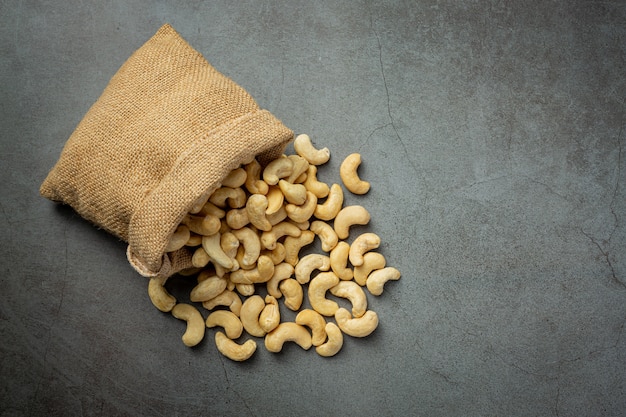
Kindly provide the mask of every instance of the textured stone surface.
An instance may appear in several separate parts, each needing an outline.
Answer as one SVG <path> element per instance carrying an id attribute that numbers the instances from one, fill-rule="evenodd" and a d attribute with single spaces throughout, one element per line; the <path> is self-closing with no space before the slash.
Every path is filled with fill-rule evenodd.
<path id="1" fill-rule="evenodd" d="M 0 416 L 17 415 L 181 415 L 318 416 L 322 415 L 517 416 L 618 416 L 626 409 L 626 233 L 625 225 L 626 135 L 626 8 L 623 2 L 382 1 L 330 2 L 206 2 L 76 1 L 50 2 L 7 0 L 0 5 L 0 196 Z M 153 308 L 146 294 L 146 282 L 127 266 L 124 244 L 88 224 L 71 211 L 40 198 L 37 190 L 71 132 L 125 59 L 167 21 L 215 66 L 249 91 L 259 102 L 295 131 L 308 133 L 317 144 L 330 147 L 334 157 L 318 174 L 325 181 L 338 181 L 338 166 L 345 155 L 358 150 L 363 156 L 361 174 L 373 183 L 367 196 L 347 196 L 347 203 L 364 204 L 372 214 L 370 229 L 383 238 L 380 250 L 404 275 L 379 298 L 370 297 L 370 306 L 380 314 L 381 326 L 364 340 L 348 338 L 340 355 L 327 360 L 292 345 L 277 355 L 260 348 L 249 363 L 235 364 L 217 353 L 210 330 L 201 346 L 188 350 L 179 339 L 185 325 Z M 180 297 L 190 290 L 181 283 Z"/>

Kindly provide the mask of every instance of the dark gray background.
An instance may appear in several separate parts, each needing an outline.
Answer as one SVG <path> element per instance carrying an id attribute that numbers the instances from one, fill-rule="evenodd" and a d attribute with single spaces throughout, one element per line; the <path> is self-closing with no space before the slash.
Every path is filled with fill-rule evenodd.
<path id="1" fill-rule="evenodd" d="M 355 1 L 351 2 L 291 1 L 32 1 L 4 0 L 0 6 L 0 356 L 0 416 L 42 415 L 93 416 L 141 415 L 358 416 L 618 416 L 626 409 L 626 354 L 625 101 L 626 5 L 620 1 Z M 373 215 L 369 229 L 383 237 L 382 253 L 404 276 L 369 304 L 381 317 L 380 327 L 368 339 L 347 339 L 341 354 L 328 360 L 292 345 L 277 355 L 260 348 L 253 359 L 243 364 L 231 362 L 217 353 L 210 331 L 201 346 L 190 350 L 179 341 L 185 324 L 153 308 L 146 294 L 147 282 L 126 263 L 124 243 L 91 226 L 73 212 L 39 197 L 38 189 L 74 128 L 122 63 L 167 21 L 217 68 L 248 90 L 255 99 L 295 131 L 308 133 L 316 144 L 330 147 L 334 157 L 318 176 L 336 183 L 339 163 L 349 152 L 361 152 L 364 162 L 360 172 L 373 184 L 365 197 L 348 196 L 347 202 L 365 205 Z"/>

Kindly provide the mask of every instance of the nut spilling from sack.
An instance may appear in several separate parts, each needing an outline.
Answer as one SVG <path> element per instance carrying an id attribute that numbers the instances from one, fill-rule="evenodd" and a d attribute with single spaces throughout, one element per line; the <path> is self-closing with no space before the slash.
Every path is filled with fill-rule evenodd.
<path id="1" fill-rule="evenodd" d="M 222 328 L 214 334 L 217 350 L 234 361 L 244 361 L 253 355 L 257 347 L 256 338 L 263 338 L 266 349 L 271 352 L 280 352 L 285 342 L 294 342 L 307 351 L 312 345 L 320 356 L 333 356 L 342 349 L 344 334 L 354 337 L 365 337 L 377 329 L 379 317 L 375 311 L 368 309 L 367 295 L 380 296 L 387 281 L 399 279 L 401 274 L 396 268 L 386 266 L 384 255 L 375 251 L 381 244 L 380 237 L 370 232 L 349 236 L 352 226 L 369 224 L 371 214 L 361 205 L 344 206 L 343 187 L 339 184 L 329 185 L 317 179 L 317 166 L 325 164 L 331 156 L 328 148 L 316 149 L 307 135 L 301 133 L 294 140 L 295 155 L 283 155 L 263 167 L 255 160 L 232 171 L 217 190 L 200 198 L 183 220 L 170 240 L 167 251 L 175 251 L 185 246 L 193 250 L 193 268 L 180 273 L 198 282 L 188 296 L 192 303 L 199 303 L 210 312 L 205 320 L 198 308 L 189 303 L 180 303 L 165 289 L 167 278 L 151 278 L 148 288 L 149 297 L 157 308 L 187 322 L 187 329 L 182 338 L 186 346 L 195 346 L 203 339 L 206 328 Z M 355 152 L 344 159 L 340 168 L 340 177 L 344 187 L 353 194 L 366 194 L 371 184 L 359 178 L 358 171 L 362 156 Z M 302 249 L 313 244 L 317 237 L 323 253 L 309 253 L 301 256 Z M 281 305 L 297 314 L 294 321 L 282 321 Z M 338 299 L 346 299 L 351 305 L 351 310 L 339 306 Z M 311 308 L 302 308 L 306 299 Z"/>

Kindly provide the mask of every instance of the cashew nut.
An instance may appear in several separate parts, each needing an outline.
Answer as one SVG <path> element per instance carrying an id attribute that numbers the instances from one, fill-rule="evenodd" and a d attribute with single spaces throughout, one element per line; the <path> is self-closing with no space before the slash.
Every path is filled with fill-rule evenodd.
<path id="1" fill-rule="evenodd" d="M 268 201 L 268 206 L 266 210 L 266 215 L 270 215 L 274 214 L 279 211 L 283 204 L 285 196 L 279 186 L 269 186 L 269 190 L 266 196 Z"/>
<path id="2" fill-rule="evenodd" d="M 298 237 L 302 232 L 300 228 L 293 224 L 287 221 L 282 221 L 274 226 L 268 231 L 264 231 L 261 236 L 261 242 L 263 246 L 267 249 L 272 250 L 276 247 L 277 240 L 286 235 L 294 237 Z"/>
<path id="3" fill-rule="evenodd" d="M 249 197 L 245 206 L 248 213 L 248 218 L 250 222 L 258 229 L 264 231 L 268 231 L 273 227 L 269 221 L 266 216 L 266 210 L 268 207 L 268 200 L 266 196 L 261 194 L 254 194 Z"/>
<path id="4" fill-rule="evenodd" d="M 174 306 L 171 311 L 172 315 L 176 318 L 187 322 L 187 327 L 185 332 L 182 337 L 182 340 L 185 345 L 191 347 L 197 345 L 203 339 L 205 332 L 205 322 L 200 312 L 193 306 L 189 304 L 179 303 Z"/>
<path id="5" fill-rule="evenodd" d="M 231 228 L 236 230 L 246 226 L 250 223 L 248 212 L 247 208 L 243 207 L 245 208 L 233 209 L 229 210 L 226 214 L 226 224 Z"/>
<path id="6" fill-rule="evenodd" d="M 261 251 L 261 254 L 265 255 L 270 257 L 275 265 L 279 264 L 285 260 L 286 252 L 285 246 L 281 242 L 276 243 L 276 247 L 272 250 L 265 249 Z"/>
<path id="7" fill-rule="evenodd" d="M 311 164 L 316 165 L 321 165 L 327 162 L 330 158 L 330 150 L 326 147 L 320 149 L 316 149 L 313 145 L 309 136 L 305 134 L 299 134 L 294 140 L 293 146 L 296 153 L 305 159 Z"/>
<path id="8" fill-rule="evenodd" d="M 317 206 L 317 198 L 312 192 L 306 191 L 306 199 L 304 203 L 300 205 L 290 204 L 285 204 L 285 209 L 289 218 L 294 221 L 299 223 L 307 221 L 313 214 Z"/>
<path id="9" fill-rule="evenodd" d="M 240 263 L 241 267 L 249 267 L 253 266 L 259 257 L 261 249 L 261 242 L 258 234 L 248 227 L 244 227 L 237 230 L 233 230 L 231 233 L 240 241 L 244 249 L 244 256 Z"/>
<path id="10" fill-rule="evenodd" d="M 338 284 L 330 288 L 330 292 L 335 296 L 348 299 L 352 305 L 352 315 L 357 318 L 363 316 L 367 309 L 367 298 L 365 293 L 361 286 L 359 286 L 355 281 L 340 281 Z"/>
<path id="11" fill-rule="evenodd" d="M 278 303 L 275 297 L 268 295 L 265 298 L 266 305 L 259 315 L 259 325 L 264 331 L 268 333 L 277 327 L 280 323 L 280 313 Z"/>
<path id="12" fill-rule="evenodd" d="M 235 315 L 239 316 L 242 304 L 243 304 L 240 297 L 236 292 L 226 289 L 220 294 L 213 298 L 202 303 L 203 307 L 208 310 L 212 310 L 218 306 L 225 306 L 229 308 Z"/>
<path id="13" fill-rule="evenodd" d="M 227 337 L 231 339 L 236 339 L 240 337 L 243 332 L 243 326 L 238 316 L 232 312 L 227 310 L 218 310 L 210 313 L 205 322 L 207 328 L 212 328 L 218 326 L 223 328 Z"/>
<path id="14" fill-rule="evenodd" d="M 222 181 L 222 186 L 233 188 L 237 188 L 242 187 L 245 183 L 247 178 L 247 174 L 244 168 L 240 167 L 231 171 Z"/>
<path id="15" fill-rule="evenodd" d="M 307 190 L 315 194 L 318 199 L 323 198 L 328 196 L 329 192 L 329 187 L 326 183 L 318 181 L 317 176 L 317 167 L 314 165 L 309 165 L 307 172 L 307 177 L 303 184 Z"/>
<path id="16" fill-rule="evenodd" d="M 226 288 L 228 280 L 224 278 L 214 275 L 200 281 L 192 290 L 190 294 L 190 300 L 194 302 L 203 302 L 211 299 L 217 296 L 223 292 Z"/>
<path id="17" fill-rule="evenodd" d="M 212 203 L 207 201 L 197 214 L 206 216 L 207 215 L 211 215 L 220 219 L 224 218 L 226 214 L 226 212 Z"/>
<path id="18" fill-rule="evenodd" d="M 268 293 L 276 298 L 280 298 L 282 294 L 278 287 L 279 287 L 280 282 L 289 278 L 293 275 L 294 271 L 294 267 L 288 263 L 284 262 L 275 266 L 273 275 L 266 285 Z"/>
<path id="19" fill-rule="evenodd" d="M 265 336 L 265 346 L 268 351 L 273 352 L 280 352 L 285 342 L 294 342 L 307 351 L 312 345 L 312 340 L 311 335 L 305 327 L 294 322 L 283 322 L 277 326 L 274 330 Z"/>
<path id="20" fill-rule="evenodd" d="M 319 254 L 308 254 L 303 257 L 295 266 L 295 276 L 299 284 L 307 284 L 310 280 L 310 276 L 313 270 L 317 269 L 321 271 L 329 271 L 331 267 L 330 258 L 327 256 Z"/>
<path id="21" fill-rule="evenodd" d="M 269 214 L 266 216 L 268 220 L 273 227 L 286 219 L 287 219 L 287 213 L 285 209 L 284 205 L 282 205 L 277 212 L 273 213 L 274 214 Z"/>
<path id="22" fill-rule="evenodd" d="M 381 240 L 379 236 L 373 233 L 363 233 L 356 238 L 350 246 L 349 255 L 349 259 L 352 265 L 356 267 L 361 265 L 365 262 L 363 257 L 364 253 L 370 250 L 378 248 L 380 246 Z"/>
<path id="23" fill-rule="evenodd" d="M 366 181 L 361 180 L 358 175 L 357 170 L 361 162 L 361 155 L 357 153 L 354 153 L 347 156 L 342 163 L 340 167 L 340 176 L 346 188 L 352 193 L 361 195 L 367 193 L 370 188 L 370 183 Z"/>
<path id="24" fill-rule="evenodd" d="M 180 224 L 177 228 L 170 238 L 170 239 L 165 249 L 165 252 L 172 252 L 182 248 L 186 243 L 189 239 L 190 235 L 190 229 L 185 225 Z"/>
<path id="25" fill-rule="evenodd" d="M 310 281 L 308 291 L 308 297 L 312 308 L 319 313 L 325 316 L 333 316 L 339 307 L 336 302 L 325 298 L 326 292 L 328 290 L 339 283 L 339 278 L 334 273 L 329 271 L 330 272 L 321 272 Z"/>
<path id="26" fill-rule="evenodd" d="M 342 280 L 348 280 L 352 279 L 353 275 L 353 270 L 347 266 L 349 254 L 350 246 L 346 241 L 340 241 L 330 253 L 330 265 L 333 272 Z"/>
<path id="27" fill-rule="evenodd" d="M 190 235 L 189 239 L 186 243 L 185 246 L 192 247 L 196 247 L 201 245 L 202 240 L 202 236 L 194 233 L 192 232 Z"/>
<path id="28" fill-rule="evenodd" d="M 365 337 L 372 333 L 378 327 L 378 316 L 374 311 L 369 310 L 362 316 L 358 318 L 353 318 L 348 310 L 344 308 L 339 308 L 335 314 L 335 320 L 342 331 L 350 336 L 357 337 Z"/>
<path id="29" fill-rule="evenodd" d="M 323 316 L 314 310 L 308 309 L 304 309 L 298 313 L 295 319 L 295 321 L 297 324 L 309 327 L 311 329 L 312 337 L 312 346 L 318 346 L 322 344 L 326 341 L 326 330 L 325 332 L 326 321 Z"/>
<path id="30" fill-rule="evenodd" d="M 279 188 L 284 196 L 284 200 L 291 204 L 300 205 L 304 203 L 306 199 L 307 195 L 306 196 L 307 191 L 304 185 L 300 184 L 294 184 L 287 181 L 282 178 L 278 183 Z"/>
<path id="31" fill-rule="evenodd" d="M 235 284 L 235 288 L 240 295 L 245 296 L 250 296 L 254 295 L 256 289 L 254 284 L 246 284 L 240 283 L 242 284 Z"/>
<path id="32" fill-rule="evenodd" d="M 240 313 L 240 319 L 245 330 L 251 335 L 257 337 L 263 337 L 266 333 L 259 323 L 259 315 L 266 305 L 264 299 L 258 295 L 252 295 L 244 301 Z"/>
<path id="33" fill-rule="evenodd" d="M 239 187 L 235 188 L 225 187 L 221 187 L 214 191 L 212 195 L 210 196 L 209 201 L 218 207 L 223 208 L 239 208 L 243 207 L 246 203 L 247 197 L 245 191 Z"/>
<path id="34" fill-rule="evenodd" d="M 298 264 L 299 258 L 299 253 L 302 248 L 314 242 L 315 235 L 316 234 L 309 230 L 303 230 L 299 237 L 293 237 L 289 236 L 285 238 L 284 242 L 285 254 L 285 262 L 286 262 L 294 266 Z"/>
<path id="35" fill-rule="evenodd" d="M 209 256 L 203 248 L 204 247 L 198 247 L 194 252 L 192 256 L 192 265 L 197 268 L 202 268 L 206 266 L 211 260 Z"/>
<path id="36" fill-rule="evenodd" d="M 341 349 L 343 345 L 343 334 L 338 326 L 334 323 L 328 322 L 325 327 L 325 332 L 327 336 L 328 340 L 324 343 L 316 347 L 316 351 L 320 356 L 327 357 L 333 356 L 338 353 Z"/>
<path id="37" fill-rule="evenodd" d="M 234 271 L 239 270 L 239 262 L 235 258 L 237 254 L 240 243 L 236 236 L 230 232 L 226 232 L 221 234 L 220 241 L 220 245 L 223 251 L 227 256 L 233 260 L 233 267 L 229 270 Z M 215 268 L 217 275 L 221 277 L 224 277 L 228 271 L 224 267 L 217 263 L 216 262 Z"/>
<path id="38" fill-rule="evenodd" d="M 303 182 L 306 178 L 306 174 L 310 165 L 308 161 L 304 158 L 298 155 L 289 155 L 288 158 L 292 160 L 293 164 L 292 173 L 286 180 L 291 183 L 296 184 Z"/>
<path id="39" fill-rule="evenodd" d="M 163 312 L 167 312 L 171 311 L 176 304 L 176 298 L 171 295 L 164 287 L 165 281 L 168 279 L 164 277 L 154 277 L 149 280 L 148 291 L 149 297 L 154 306 L 158 309 Z"/>
<path id="40" fill-rule="evenodd" d="M 245 182 L 245 186 L 248 191 L 252 194 L 262 194 L 264 195 L 268 193 L 268 185 L 265 181 L 261 180 L 261 172 L 262 168 L 259 162 L 255 158 L 252 161 L 244 166 L 246 173 L 247 177 Z"/>
<path id="41" fill-rule="evenodd" d="M 281 178 L 289 177 L 293 171 L 293 161 L 288 158 L 283 156 L 272 161 L 267 165 L 263 171 L 263 180 L 269 185 L 276 185 Z"/>
<path id="42" fill-rule="evenodd" d="M 372 271 L 384 268 L 386 264 L 386 260 L 383 255 L 377 252 L 368 252 L 363 255 L 363 264 L 358 266 L 354 267 L 354 281 L 358 283 L 361 286 L 365 286 L 367 278 Z"/>
<path id="43" fill-rule="evenodd" d="M 318 204 L 313 214 L 317 219 L 328 221 L 334 219 L 338 214 L 342 208 L 343 203 L 344 199 L 343 191 L 340 185 L 334 183 L 330 188 L 326 201 L 322 204 Z"/>
<path id="44" fill-rule="evenodd" d="M 339 239 L 347 239 L 349 235 L 349 230 L 352 225 L 365 225 L 369 223 L 370 219 L 370 214 L 363 206 L 357 205 L 343 207 L 336 216 L 334 222 L 334 228 Z"/>
<path id="45" fill-rule="evenodd" d="M 236 284 L 250 284 L 267 282 L 273 276 L 275 267 L 271 257 L 264 255 L 260 255 L 257 261 L 257 265 L 255 268 L 247 270 L 241 269 L 231 272 L 230 277 L 230 281 Z"/>
<path id="46" fill-rule="evenodd" d="M 388 267 L 371 272 L 366 281 L 367 288 L 371 294 L 378 296 L 382 294 L 385 283 L 390 280 L 398 280 L 401 276 L 400 271 L 393 267 Z"/>
<path id="47" fill-rule="evenodd" d="M 229 338 L 223 333 L 218 331 L 215 335 L 215 341 L 218 351 L 233 361 L 244 361 L 250 358 L 256 350 L 257 346 L 256 341 L 250 339 L 241 345 Z"/>
<path id="48" fill-rule="evenodd" d="M 215 216 L 211 215 L 200 216 L 188 214 L 182 219 L 182 224 L 186 225 L 190 231 L 200 235 L 211 235 L 217 233 L 221 227 L 221 223 L 219 218 Z"/>
<path id="49" fill-rule="evenodd" d="M 202 241 L 202 247 L 210 257 L 211 261 L 220 265 L 228 270 L 232 269 L 234 265 L 233 261 L 223 250 L 221 246 L 221 237 L 219 233 L 208 236 L 203 236 Z"/>
<path id="50" fill-rule="evenodd" d="M 335 248 L 338 243 L 338 237 L 333 228 L 329 224 L 319 220 L 315 220 L 310 225 L 310 231 L 316 234 L 320 239 L 322 244 L 321 246 L 323 251 L 328 252 Z"/>
<path id="51" fill-rule="evenodd" d="M 288 308 L 293 311 L 297 311 L 301 307 L 303 300 L 303 291 L 302 287 L 297 280 L 291 278 L 287 278 L 289 279 L 282 280 L 279 285 L 279 291 L 283 294 L 284 298 L 284 305 Z"/>

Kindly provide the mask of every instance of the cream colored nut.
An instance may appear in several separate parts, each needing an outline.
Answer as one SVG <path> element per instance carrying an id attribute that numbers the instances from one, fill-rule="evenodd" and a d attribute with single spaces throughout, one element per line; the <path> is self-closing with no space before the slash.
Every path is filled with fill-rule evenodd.
<path id="1" fill-rule="evenodd" d="M 373 233 L 364 233 L 355 238 L 350 246 L 349 257 L 350 262 L 354 267 L 359 266 L 363 264 L 364 260 L 363 255 L 367 252 L 380 246 L 381 240 L 379 236 Z"/>
<path id="2" fill-rule="evenodd" d="M 285 342 L 294 342 L 302 348 L 308 350 L 312 345 L 312 340 L 311 335 L 305 327 L 293 322 L 283 322 L 271 332 L 265 336 L 265 346 L 268 351 L 276 353 L 281 351 Z"/>
<path id="3" fill-rule="evenodd" d="M 190 294 L 190 300 L 193 302 L 203 302 L 211 299 L 217 296 L 221 293 L 226 289 L 228 280 L 215 275 L 202 280 L 193 288 Z"/>
<path id="4" fill-rule="evenodd" d="M 269 185 L 276 185 L 281 178 L 289 177 L 293 171 L 293 161 L 287 157 L 283 156 L 272 161 L 267 165 L 263 171 L 263 180 Z"/>
<path id="5" fill-rule="evenodd" d="M 266 216 L 271 225 L 274 226 L 287 219 L 287 213 L 283 204 L 276 213 L 270 214 Z"/>
<path id="6" fill-rule="evenodd" d="M 343 203 L 344 199 L 343 191 L 340 185 L 334 183 L 330 188 L 326 201 L 322 204 L 318 204 L 313 214 L 317 219 L 328 221 L 334 219 L 338 214 L 342 208 Z"/>
<path id="7" fill-rule="evenodd" d="M 230 273 L 230 280 L 236 284 L 250 284 L 267 282 L 271 279 L 274 273 L 275 266 L 271 258 L 265 255 L 260 255 L 257 261 L 257 265 L 255 268 L 248 270 L 240 269 Z"/>
<path id="8" fill-rule="evenodd" d="M 298 155 L 289 155 L 288 158 L 292 160 L 293 166 L 291 176 L 287 177 L 287 181 L 291 183 L 296 184 L 303 182 L 306 178 L 306 174 L 310 165 L 308 161 L 304 158 Z"/>
<path id="9" fill-rule="evenodd" d="M 188 214 L 183 218 L 181 223 L 187 226 L 189 230 L 197 234 L 202 235 L 210 235 L 214 234 L 218 232 L 221 226 L 220 219 L 214 216 L 210 215 L 203 216 L 199 216 Z"/>
<path id="10" fill-rule="evenodd" d="M 372 271 L 384 268 L 386 264 L 386 261 L 383 255 L 377 252 L 369 252 L 364 254 L 363 259 L 363 264 L 358 266 L 354 267 L 354 281 L 361 286 L 365 286 L 367 278 Z"/>
<path id="11" fill-rule="evenodd" d="M 349 230 L 352 225 L 365 225 L 369 223 L 370 219 L 370 214 L 363 206 L 357 205 L 343 207 L 336 216 L 334 222 L 334 228 L 339 239 L 347 239 L 349 235 Z"/>
<path id="12" fill-rule="evenodd" d="M 305 134 L 301 134 L 296 136 L 294 140 L 294 149 L 296 153 L 305 159 L 311 164 L 316 165 L 321 165 L 327 162 L 330 158 L 330 150 L 326 147 L 320 149 L 316 149 L 313 145 L 309 136 Z"/>
<path id="13" fill-rule="evenodd" d="M 309 282 L 312 271 L 316 269 L 323 271 L 330 271 L 331 266 L 329 257 L 321 254 L 307 254 L 295 266 L 295 276 L 298 283 L 305 284 Z"/>
<path id="14" fill-rule="evenodd" d="M 203 248 L 204 247 L 198 247 L 194 252 L 192 256 L 192 265 L 197 268 L 202 268 L 208 265 L 211 260 L 209 256 Z"/>
<path id="15" fill-rule="evenodd" d="M 268 333 L 275 329 L 280 323 L 280 313 L 278 303 L 275 297 L 268 295 L 265 298 L 265 302 L 266 304 L 264 308 L 261 312 L 259 318 L 259 325 L 264 331 Z"/>
<path id="16" fill-rule="evenodd" d="M 268 184 L 261 179 L 261 174 L 262 168 L 259 162 L 255 159 L 249 163 L 244 166 L 245 171 L 247 176 L 245 184 L 246 189 L 248 190 L 250 194 L 262 194 L 264 195 L 268 193 Z"/>
<path id="17" fill-rule="evenodd" d="M 361 195 L 367 193 L 370 188 L 370 183 L 359 178 L 357 171 L 361 163 L 361 155 L 357 153 L 354 153 L 347 156 L 342 163 L 340 167 L 340 176 L 346 188 L 352 193 Z"/>
<path id="18" fill-rule="evenodd" d="M 372 333 L 378 327 L 378 316 L 374 311 L 369 310 L 362 316 L 358 318 L 353 318 L 348 310 L 344 308 L 339 308 L 335 313 L 335 320 L 342 331 L 344 333 L 354 337 L 365 337 Z"/>
<path id="19" fill-rule="evenodd" d="M 338 237 L 333 228 L 329 224 L 319 220 L 315 220 L 310 225 L 310 230 L 316 235 L 320 237 L 321 243 L 321 247 L 323 251 L 328 252 L 335 248 L 338 243 Z"/>
<path id="20" fill-rule="evenodd" d="M 285 209 L 289 218 L 295 222 L 300 223 L 307 221 L 313 214 L 317 206 L 317 197 L 313 193 L 306 191 L 306 199 L 304 203 L 300 205 L 290 204 L 285 204 Z"/>
<path id="21" fill-rule="evenodd" d="M 317 167 L 314 165 L 309 165 L 307 172 L 307 177 L 303 184 L 307 190 L 315 194 L 318 199 L 327 197 L 329 193 L 330 189 L 327 183 L 318 181 L 317 176 Z"/>
<path id="22" fill-rule="evenodd" d="M 190 236 L 190 232 L 189 228 L 185 225 L 179 225 L 171 236 L 169 241 L 165 249 L 165 252 L 172 252 L 181 249 L 188 241 Z"/>
<path id="23" fill-rule="evenodd" d="M 216 263 L 228 270 L 232 269 L 234 265 L 233 259 L 230 258 L 223 250 L 221 246 L 221 235 L 217 233 L 209 236 L 203 236 L 202 241 L 202 247 L 210 257 L 212 262 Z"/>
<path id="24" fill-rule="evenodd" d="M 241 283 L 243 284 L 235 284 L 235 288 L 237 292 L 241 295 L 246 297 L 251 296 L 255 294 L 256 288 L 254 284 L 245 284 Z"/>
<path id="25" fill-rule="evenodd" d="M 261 251 L 261 254 L 265 255 L 270 257 L 275 265 L 279 264 L 285 260 L 286 252 L 285 246 L 281 242 L 276 243 L 276 247 L 272 250 L 265 249 Z"/>
<path id="26" fill-rule="evenodd" d="M 229 310 L 239 317 L 242 304 L 243 304 L 239 295 L 235 292 L 231 290 L 226 289 L 220 294 L 213 298 L 202 303 L 203 307 L 208 310 L 212 310 L 218 306 L 224 306 L 229 308 Z"/>
<path id="27" fill-rule="evenodd" d="M 171 311 L 176 304 L 176 298 L 171 295 L 164 287 L 165 282 L 168 278 L 160 277 L 154 277 L 149 280 L 148 291 L 149 297 L 154 306 L 158 309 L 163 312 L 167 312 Z"/>
<path id="28" fill-rule="evenodd" d="M 371 272 L 366 281 L 367 288 L 371 294 L 378 296 L 382 294 L 385 283 L 391 280 L 398 280 L 401 276 L 400 271 L 395 268 L 391 267 L 388 267 Z"/>
<path id="29" fill-rule="evenodd" d="M 273 226 L 271 230 L 263 232 L 261 236 L 261 243 L 265 249 L 273 250 L 276 246 L 277 240 L 285 236 L 289 236 L 296 237 L 300 236 L 302 231 L 295 225 L 287 221 L 283 221 Z"/>
<path id="30" fill-rule="evenodd" d="M 329 271 L 330 272 L 321 272 L 310 281 L 308 291 L 308 297 L 312 308 L 319 313 L 325 316 L 333 316 L 339 307 L 336 302 L 325 297 L 327 290 L 339 283 L 339 278 L 334 273 Z"/>
<path id="31" fill-rule="evenodd" d="M 172 315 L 176 318 L 187 322 L 187 327 L 185 332 L 182 337 L 182 340 L 185 345 L 191 347 L 200 343 L 204 336 L 205 332 L 205 322 L 200 312 L 193 306 L 189 304 L 179 303 L 174 306 L 171 311 Z"/>
<path id="32" fill-rule="evenodd" d="M 231 339 L 237 339 L 243 334 L 243 326 L 238 316 L 232 312 L 227 310 L 218 310 L 210 313 L 205 322 L 207 328 L 212 328 L 218 326 L 223 328 L 227 337 Z"/>
<path id="33" fill-rule="evenodd" d="M 348 299 L 352 305 L 352 315 L 357 318 L 363 316 L 367 310 L 367 298 L 363 289 L 355 281 L 341 281 L 335 286 L 330 288 L 330 292 L 335 296 Z"/>
<path id="34" fill-rule="evenodd" d="M 186 243 L 185 246 L 192 247 L 196 247 L 201 245 L 202 241 L 202 236 L 194 233 L 192 232 L 190 235 L 189 239 Z"/>
<path id="35" fill-rule="evenodd" d="M 309 230 L 310 226 L 310 222 L 308 220 L 303 222 L 296 222 L 290 219 L 287 220 L 291 223 L 292 223 L 297 226 L 300 230 L 304 231 Z"/>
<path id="36" fill-rule="evenodd" d="M 285 197 L 279 186 L 274 185 L 269 187 L 269 190 L 267 194 L 268 206 L 265 213 L 267 215 L 271 215 L 276 213 L 280 210 L 283 205 L 284 199 Z"/>
<path id="37" fill-rule="evenodd" d="M 288 263 L 284 262 L 279 264 L 274 267 L 274 273 L 270 280 L 266 283 L 267 291 L 270 295 L 276 298 L 282 297 L 282 294 L 279 289 L 279 285 L 281 281 L 291 278 L 294 272 L 294 267 Z"/>
<path id="38" fill-rule="evenodd" d="M 284 242 L 285 252 L 285 261 L 293 266 L 297 264 L 299 260 L 299 253 L 302 248 L 314 242 L 315 235 L 312 231 L 308 230 L 303 230 L 299 237 L 293 237 L 289 236 L 285 238 Z"/>
<path id="39" fill-rule="evenodd" d="M 226 214 L 226 224 L 232 229 L 236 230 L 241 228 L 247 226 L 250 222 L 248 215 L 248 210 L 244 207 L 245 208 L 233 209 L 229 210 Z"/>
<path id="40" fill-rule="evenodd" d="M 325 332 L 326 321 L 323 316 L 314 310 L 308 309 L 303 309 L 296 315 L 295 321 L 297 324 L 309 327 L 311 329 L 312 337 L 312 346 L 318 346 L 322 344 L 326 341 L 326 330 Z"/>
<path id="41" fill-rule="evenodd" d="M 284 196 L 284 199 L 289 203 L 296 205 L 302 205 L 306 201 L 307 195 L 307 191 L 304 185 L 300 184 L 294 184 L 282 179 L 278 181 L 279 188 Z"/>
<path id="42" fill-rule="evenodd" d="M 235 188 L 225 187 L 220 187 L 210 196 L 209 201 L 218 207 L 223 209 L 228 207 L 233 208 L 239 208 L 243 207 L 246 203 L 247 197 L 245 191 L 240 187 Z"/>
<path id="43" fill-rule="evenodd" d="M 258 229 L 264 231 L 268 231 L 273 227 L 269 221 L 266 216 L 266 210 L 268 207 L 268 200 L 266 196 L 261 194 L 254 194 L 249 197 L 245 206 L 247 210 L 250 223 Z"/>
<path id="44" fill-rule="evenodd" d="M 240 319 L 245 330 L 251 335 L 257 337 L 263 337 L 266 333 L 260 325 L 259 322 L 259 315 L 266 305 L 264 299 L 259 295 L 252 295 L 244 301 L 240 313 Z"/>
<path id="45" fill-rule="evenodd" d="M 341 349 L 343 345 L 343 334 L 340 329 L 335 323 L 330 322 L 325 325 L 325 332 L 327 336 L 328 340 L 323 344 L 316 347 L 316 352 L 321 356 L 326 357 L 330 357 L 336 355 Z"/>
<path id="46" fill-rule="evenodd" d="M 233 260 L 233 266 L 230 271 L 235 271 L 239 269 L 239 263 L 235 258 L 237 254 L 240 243 L 236 236 L 230 232 L 225 232 L 221 234 L 220 241 L 220 245 L 223 251 L 227 256 Z M 214 266 L 218 276 L 224 277 L 229 270 L 226 269 L 219 264 L 215 264 Z"/>
<path id="47" fill-rule="evenodd" d="M 342 280 L 351 280 L 353 276 L 353 270 L 346 265 L 348 265 L 348 261 L 350 246 L 346 241 L 340 241 L 330 253 L 330 265 L 333 272 Z"/>
<path id="48" fill-rule="evenodd" d="M 233 230 L 232 233 L 241 243 L 245 251 L 244 256 L 240 264 L 241 267 L 250 267 L 254 265 L 259 257 L 261 249 L 261 242 L 257 233 L 248 227 L 244 227 L 237 230 Z"/>
<path id="49" fill-rule="evenodd" d="M 224 178 L 222 182 L 222 186 L 233 188 L 238 188 L 244 186 L 247 178 L 247 174 L 244 168 L 240 167 L 233 170 Z"/>
<path id="50" fill-rule="evenodd" d="M 226 214 L 226 212 L 212 203 L 207 201 L 201 209 L 201 210 L 196 214 L 205 216 L 207 215 L 211 215 L 220 219 L 224 218 Z"/>
<path id="51" fill-rule="evenodd" d="M 287 278 L 289 279 L 282 280 L 279 285 L 279 291 L 283 294 L 284 298 L 284 305 L 288 308 L 293 311 L 298 311 L 302 305 L 303 299 L 303 291 L 302 287 L 298 282 L 298 281 L 292 278 Z"/>
<path id="52" fill-rule="evenodd" d="M 215 335 L 215 341 L 218 351 L 231 360 L 240 362 L 248 359 L 255 353 L 257 346 L 256 341 L 250 339 L 242 344 L 239 344 L 229 338 L 223 333 L 218 331 Z"/>

